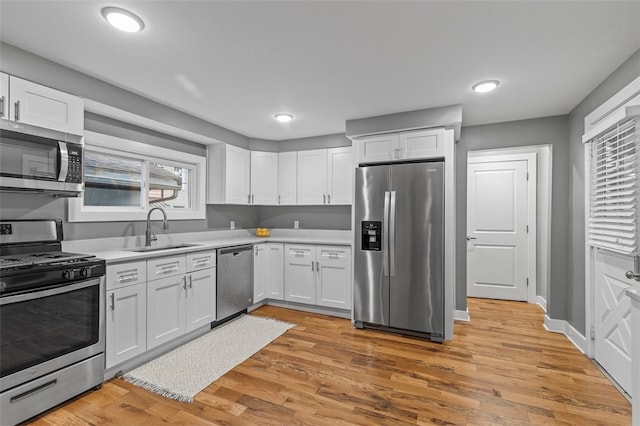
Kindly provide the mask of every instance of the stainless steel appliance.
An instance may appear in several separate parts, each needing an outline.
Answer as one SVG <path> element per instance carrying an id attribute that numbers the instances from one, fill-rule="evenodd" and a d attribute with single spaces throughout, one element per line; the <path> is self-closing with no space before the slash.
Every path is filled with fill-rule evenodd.
<path id="1" fill-rule="evenodd" d="M 80 393 L 102 384 L 104 376 L 104 322 L 105 262 L 90 255 L 61 252 L 62 226 L 61 220 L 0 221 L 0 425 L 7 425 L 19 423 Z"/>
<path id="2" fill-rule="evenodd" d="M 83 177 L 83 140 L 81 136 L 73 135 L 21 123 L 4 120 L 0 120 L 0 189 L 4 191 L 32 191 L 48 193 L 59 196 L 78 196 L 84 190 Z"/>
<path id="3" fill-rule="evenodd" d="M 427 337 L 434 341 L 442 342 L 444 334 L 444 162 L 422 162 L 365 166 L 356 168 L 354 262 L 355 267 L 354 286 L 354 320 L 357 328 L 370 327 Z"/>
<path id="4" fill-rule="evenodd" d="M 216 316 L 218 321 L 225 319 L 241 312 L 253 304 L 253 245 L 243 245 L 218 249 L 217 254 L 217 312 Z"/>

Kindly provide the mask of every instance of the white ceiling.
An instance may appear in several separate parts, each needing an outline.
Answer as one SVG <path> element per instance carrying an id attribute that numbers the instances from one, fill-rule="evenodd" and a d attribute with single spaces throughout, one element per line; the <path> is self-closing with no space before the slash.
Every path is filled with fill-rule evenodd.
<path id="1" fill-rule="evenodd" d="M 344 132 L 345 120 L 459 103 L 463 105 L 463 125 L 469 125 L 566 114 L 640 46 L 640 2 L 594 1 L 546 2 L 378 1 L 374 2 L 318 1 L 279 2 L 267 1 L 54 1 L 1 0 L 0 35 L 3 41 L 250 137 L 278 140 Z M 106 6 L 122 6 L 138 14 L 147 24 L 143 32 L 134 34 L 120 33 L 105 23 L 99 11 Z M 471 92 L 471 84 L 484 79 L 499 79 L 502 83 L 496 91 L 482 95 Z M 292 112 L 297 118 L 287 125 L 274 121 L 274 112 Z"/>

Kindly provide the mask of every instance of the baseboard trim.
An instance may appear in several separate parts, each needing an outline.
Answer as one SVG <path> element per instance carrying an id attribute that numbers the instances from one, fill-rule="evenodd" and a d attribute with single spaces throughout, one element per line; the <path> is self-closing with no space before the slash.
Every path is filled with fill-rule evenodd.
<path id="1" fill-rule="evenodd" d="M 543 297 L 538 295 L 537 297 L 536 295 L 536 301 L 535 303 L 541 307 L 546 314 L 547 310 L 547 301 Z"/>
<path id="2" fill-rule="evenodd" d="M 455 310 L 454 316 L 454 320 L 459 321 L 466 321 L 466 322 L 470 321 L 470 317 L 469 315 L 468 308 L 465 310 Z"/>
<path id="3" fill-rule="evenodd" d="M 571 343 L 584 354 L 586 354 L 586 337 L 580 333 L 570 324 L 564 320 L 551 319 L 548 315 L 544 315 L 544 326 L 547 331 L 564 334 Z"/>

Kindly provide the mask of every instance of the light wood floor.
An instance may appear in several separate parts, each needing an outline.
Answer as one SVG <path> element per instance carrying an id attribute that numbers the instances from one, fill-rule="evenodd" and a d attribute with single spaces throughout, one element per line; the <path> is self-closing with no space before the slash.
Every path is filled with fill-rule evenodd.
<path id="1" fill-rule="evenodd" d="M 373 331 L 355 330 L 348 320 L 264 306 L 252 314 L 290 321 L 297 325 L 197 395 L 193 404 L 186 404 L 166 399 L 117 379 L 107 382 L 101 390 L 88 393 L 36 419 L 34 425 L 72 425 L 115 424 L 119 425 L 170 424 L 330 425 L 475 424 L 491 425 L 548 424 L 583 425 L 594 424 L 631 425 L 631 406 L 588 359 L 577 350 L 564 336 L 543 331 L 543 312 L 539 307 L 525 303 L 469 299 L 470 323 L 456 322 L 454 341 L 439 344 Z"/>

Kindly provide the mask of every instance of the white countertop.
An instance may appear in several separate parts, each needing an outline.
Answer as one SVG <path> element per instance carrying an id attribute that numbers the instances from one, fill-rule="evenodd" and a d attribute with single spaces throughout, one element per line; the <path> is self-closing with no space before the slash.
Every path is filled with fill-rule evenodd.
<path id="1" fill-rule="evenodd" d="M 158 246 L 174 245 L 183 243 L 194 244 L 194 246 L 143 252 L 131 251 L 144 245 L 140 236 L 132 237 L 120 237 L 84 240 L 63 241 L 63 250 L 71 252 L 87 253 L 106 260 L 108 264 L 129 261 L 146 259 L 200 251 L 238 245 L 271 242 L 302 244 L 314 244 L 350 246 L 352 242 L 352 232 L 336 230 L 315 230 L 271 229 L 271 237 L 255 237 L 255 230 L 211 231 L 196 233 L 174 234 L 158 234 L 158 240 L 151 245 Z"/>

